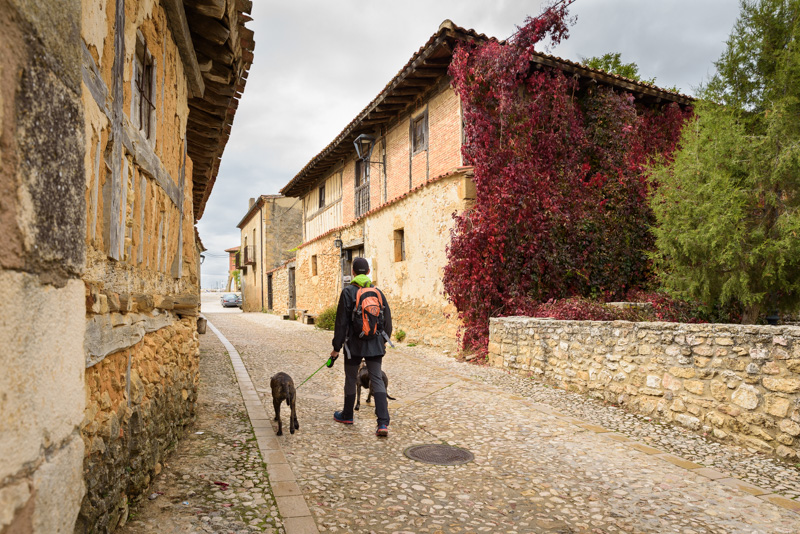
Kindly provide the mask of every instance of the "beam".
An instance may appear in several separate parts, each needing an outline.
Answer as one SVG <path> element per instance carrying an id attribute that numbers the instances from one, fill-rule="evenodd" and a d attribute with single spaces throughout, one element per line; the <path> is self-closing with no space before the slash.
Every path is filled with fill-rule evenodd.
<path id="1" fill-rule="evenodd" d="M 204 91 L 204 86 L 188 25 L 184 8 L 181 0 L 164 0 L 163 5 L 167 16 L 168 24 L 179 51 L 184 68 L 191 95 L 189 96 L 202 96 Z"/>
<path id="2" fill-rule="evenodd" d="M 224 25 L 213 18 L 194 13 L 188 15 L 188 19 L 192 32 L 202 36 L 212 42 L 221 45 L 227 41 L 231 32 L 229 28 Z"/>

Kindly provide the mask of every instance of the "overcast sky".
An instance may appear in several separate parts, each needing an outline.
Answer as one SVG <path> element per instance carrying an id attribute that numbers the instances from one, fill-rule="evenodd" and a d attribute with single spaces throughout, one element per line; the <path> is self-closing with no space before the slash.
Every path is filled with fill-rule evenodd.
<path id="1" fill-rule="evenodd" d="M 253 0 L 253 21 L 247 25 L 255 31 L 255 57 L 216 181 L 202 219 L 198 223 L 200 237 L 208 251 L 202 269 L 202 287 L 212 287 L 227 280 L 227 263 L 223 250 L 241 244 L 237 224 L 245 214 L 249 197 L 277 193 L 306 163 L 322 150 L 387 84 L 446 19 L 490 36 L 507 39 L 527 17 L 540 12 L 540 1 L 502 0 L 405 0 L 401 1 L 307 0 Z M 636 62 L 643 78 L 656 77 L 656 84 L 667 87 L 676 86 L 688 95 L 714 71 L 713 62 L 719 58 L 738 13 L 738 0 L 577 0 L 569 10 L 578 17 L 568 39 L 549 53 L 572 60 L 620 51 L 623 62 Z"/>

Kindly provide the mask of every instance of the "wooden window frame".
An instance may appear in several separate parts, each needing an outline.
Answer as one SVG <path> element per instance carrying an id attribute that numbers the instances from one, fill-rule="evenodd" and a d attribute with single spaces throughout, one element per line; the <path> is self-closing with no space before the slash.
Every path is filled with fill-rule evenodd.
<path id="1" fill-rule="evenodd" d="M 134 62 L 134 100 L 133 104 L 134 122 L 146 139 L 151 140 L 155 131 L 155 63 L 142 36 L 138 34 Z"/>
<path id="2" fill-rule="evenodd" d="M 314 276 L 318 276 L 318 269 L 317 256 L 316 254 L 311 256 L 311 275 Z"/>
<path id="3" fill-rule="evenodd" d="M 355 164 L 354 195 L 354 216 L 357 218 L 369 212 L 370 208 L 370 192 L 369 167 L 368 163 L 362 160 L 356 160 Z"/>
<path id="4" fill-rule="evenodd" d="M 415 116 L 412 116 L 410 120 L 410 148 L 412 156 L 427 150 L 429 145 L 429 132 L 428 109 L 426 108 L 423 112 Z"/>
<path id="5" fill-rule="evenodd" d="M 325 187 L 325 183 L 318 188 L 318 208 L 321 209 L 325 207 L 326 203 L 325 192 L 326 194 Z"/>
<path id="6" fill-rule="evenodd" d="M 404 228 L 394 229 L 394 262 L 400 262 L 405 261 L 406 257 L 406 252 L 404 234 Z"/>

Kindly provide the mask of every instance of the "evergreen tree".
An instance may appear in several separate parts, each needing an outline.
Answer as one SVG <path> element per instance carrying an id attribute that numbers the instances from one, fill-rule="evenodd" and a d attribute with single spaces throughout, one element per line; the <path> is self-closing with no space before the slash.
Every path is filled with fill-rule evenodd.
<path id="1" fill-rule="evenodd" d="M 653 176 L 658 189 L 652 201 L 657 223 L 655 231 L 657 251 L 654 256 L 666 289 L 677 296 L 699 299 L 709 307 L 734 304 L 743 308 L 742 323 L 754 323 L 765 310 L 795 311 L 800 301 L 800 103 L 800 0 L 745 0 L 741 2 L 741 12 L 714 75 L 701 92 L 694 121 L 685 126 L 679 148 L 672 161 L 655 168 Z"/>

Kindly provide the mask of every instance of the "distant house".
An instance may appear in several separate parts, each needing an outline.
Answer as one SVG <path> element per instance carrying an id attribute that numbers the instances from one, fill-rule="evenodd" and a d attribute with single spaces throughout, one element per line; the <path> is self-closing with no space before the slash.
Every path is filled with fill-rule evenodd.
<path id="1" fill-rule="evenodd" d="M 229 260 L 228 279 L 226 285 L 226 291 L 240 291 L 240 274 L 238 262 L 241 246 L 224 249 L 229 255 Z"/>
<path id="2" fill-rule="evenodd" d="M 303 219 L 303 239 L 296 258 L 297 307 L 316 313 L 335 303 L 343 284 L 348 283 L 353 257 L 362 256 L 370 260 L 374 282 L 384 291 L 391 303 L 395 325 L 406 331 L 410 339 L 436 345 L 454 345 L 458 326 L 455 309 L 443 295 L 442 277 L 454 214 L 468 209 L 475 196 L 471 167 L 465 167 L 461 152 L 464 128 L 461 101 L 452 88 L 447 72 L 455 48 L 460 42 L 487 41 L 491 38 L 445 21 L 366 108 L 280 191 L 285 195 L 302 199 Z M 610 84 L 630 92 L 641 101 L 687 102 L 689 98 L 648 85 L 615 76 L 546 54 L 534 54 L 532 64 L 557 68 L 588 83 Z"/>
<path id="3" fill-rule="evenodd" d="M 270 271 L 286 264 L 287 260 L 293 259 L 295 254 L 294 249 L 302 243 L 302 213 L 297 200 L 279 195 L 262 195 L 255 199 L 250 199 L 247 212 L 237 226 L 241 232 L 241 249 L 239 256 L 240 276 L 244 312 L 273 310 L 275 288 Z M 293 293 L 294 283 L 292 278 L 291 283 L 292 292 L 289 288 L 290 280 L 286 279 L 287 288 L 279 287 L 288 294 Z"/>

